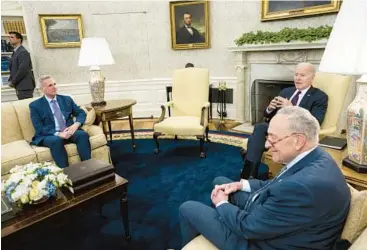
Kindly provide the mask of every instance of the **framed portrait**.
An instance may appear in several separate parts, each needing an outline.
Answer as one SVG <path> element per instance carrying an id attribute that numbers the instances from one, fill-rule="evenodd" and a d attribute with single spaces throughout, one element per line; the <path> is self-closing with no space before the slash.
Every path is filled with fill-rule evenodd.
<path id="1" fill-rule="evenodd" d="M 331 0 L 327 1 L 319 0 L 293 0 L 295 1 L 289 0 L 282 1 L 276 0 L 262 0 L 261 17 L 261 21 L 266 21 L 282 19 L 298 17 L 323 14 L 331 13 L 335 13 L 339 11 L 341 4 L 341 0 Z"/>
<path id="2" fill-rule="evenodd" d="M 176 1 L 174 2 L 170 2 L 170 10 L 171 32 L 171 40 L 173 50 L 193 49 L 210 48 L 209 21 L 209 1 Z"/>
<path id="3" fill-rule="evenodd" d="M 80 47 L 81 45 L 81 41 L 83 37 L 83 30 L 82 19 L 80 14 L 55 15 L 46 15 L 40 14 L 39 18 L 41 29 L 44 46 L 47 48 L 57 48 Z"/>

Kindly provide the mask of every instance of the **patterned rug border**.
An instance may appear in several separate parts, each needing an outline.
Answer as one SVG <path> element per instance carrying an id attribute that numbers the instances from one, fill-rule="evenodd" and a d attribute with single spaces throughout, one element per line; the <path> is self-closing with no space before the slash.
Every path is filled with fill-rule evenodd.
<path id="1" fill-rule="evenodd" d="M 232 132 L 225 132 L 223 133 L 219 131 L 211 132 L 210 130 L 209 135 L 209 140 L 212 142 L 224 144 L 233 146 L 238 147 L 245 147 L 247 142 L 246 138 L 248 138 L 247 135 L 231 133 Z M 135 139 L 153 139 L 153 130 L 135 130 L 134 135 L 135 133 Z M 114 131 L 112 135 L 113 140 L 124 140 L 131 139 L 131 135 L 130 131 L 126 130 L 127 131 Z M 178 139 L 193 140 L 197 140 L 196 136 L 178 136 Z M 174 139 L 174 135 L 163 135 L 158 138 L 161 139 Z"/>

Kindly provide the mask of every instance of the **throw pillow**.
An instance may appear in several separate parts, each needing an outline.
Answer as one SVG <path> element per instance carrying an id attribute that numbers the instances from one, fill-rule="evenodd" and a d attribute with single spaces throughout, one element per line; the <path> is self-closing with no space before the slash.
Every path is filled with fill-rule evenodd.
<path id="1" fill-rule="evenodd" d="M 84 124 L 88 126 L 93 125 L 94 122 L 96 118 L 96 113 L 94 109 L 92 108 L 88 108 L 87 110 L 87 108 L 83 106 L 79 107 L 86 112 L 85 113 L 87 114 L 86 120 Z"/>
<path id="2" fill-rule="evenodd" d="M 353 244 L 353 243 L 367 226 L 367 190 L 362 191 L 358 191 L 353 188 L 350 188 L 351 192 L 351 202 L 350 209 L 344 228 L 342 233 L 341 238 L 347 240 Z"/>

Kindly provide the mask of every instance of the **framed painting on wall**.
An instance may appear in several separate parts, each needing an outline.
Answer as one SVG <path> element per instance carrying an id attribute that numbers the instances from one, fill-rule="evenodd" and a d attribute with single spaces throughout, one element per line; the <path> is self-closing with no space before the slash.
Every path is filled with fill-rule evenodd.
<path id="1" fill-rule="evenodd" d="M 209 5 L 208 1 L 176 1 L 174 2 L 170 2 L 170 10 L 171 32 L 171 38 L 172 48 L 176 50 L 189 49 L 210 48 L 209 23 Z"/>
<path id="2" fill-rule="evenodd" d="M 39 18 L 41 29 L 44 46 L 47 48 L 57 48 L 80 47 L 81 45 L 81 41 L 83 37 L 83 30 L 82 19 L 80 14 L 53 15 L 41 14 Z"/>
<path id="3" fill-rule="evenodd" d="M 261 21 L 275 20 L 282 19 L 297 17 L 315 15 L 331 13 L 335 13 L 339 11 L 341 4 L 341 0 L 331 0 L 327 1 L 319 0 L 298 0 L 290 1 L 266 0 L 262 0 L 261 17 Z"/>

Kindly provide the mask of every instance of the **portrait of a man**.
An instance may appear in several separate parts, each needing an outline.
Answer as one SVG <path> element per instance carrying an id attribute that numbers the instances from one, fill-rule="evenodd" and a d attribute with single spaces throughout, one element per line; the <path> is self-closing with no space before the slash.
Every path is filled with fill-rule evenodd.
<path id="1" fill-rule="evenodd" d="M 208 2 L 206 1 L 186 1 L 184 2 L 170 2 L 171 21 L 172 47 L 174 49 L 184 49 L 207 48 L 209 47 L 209 43 Z"/>

